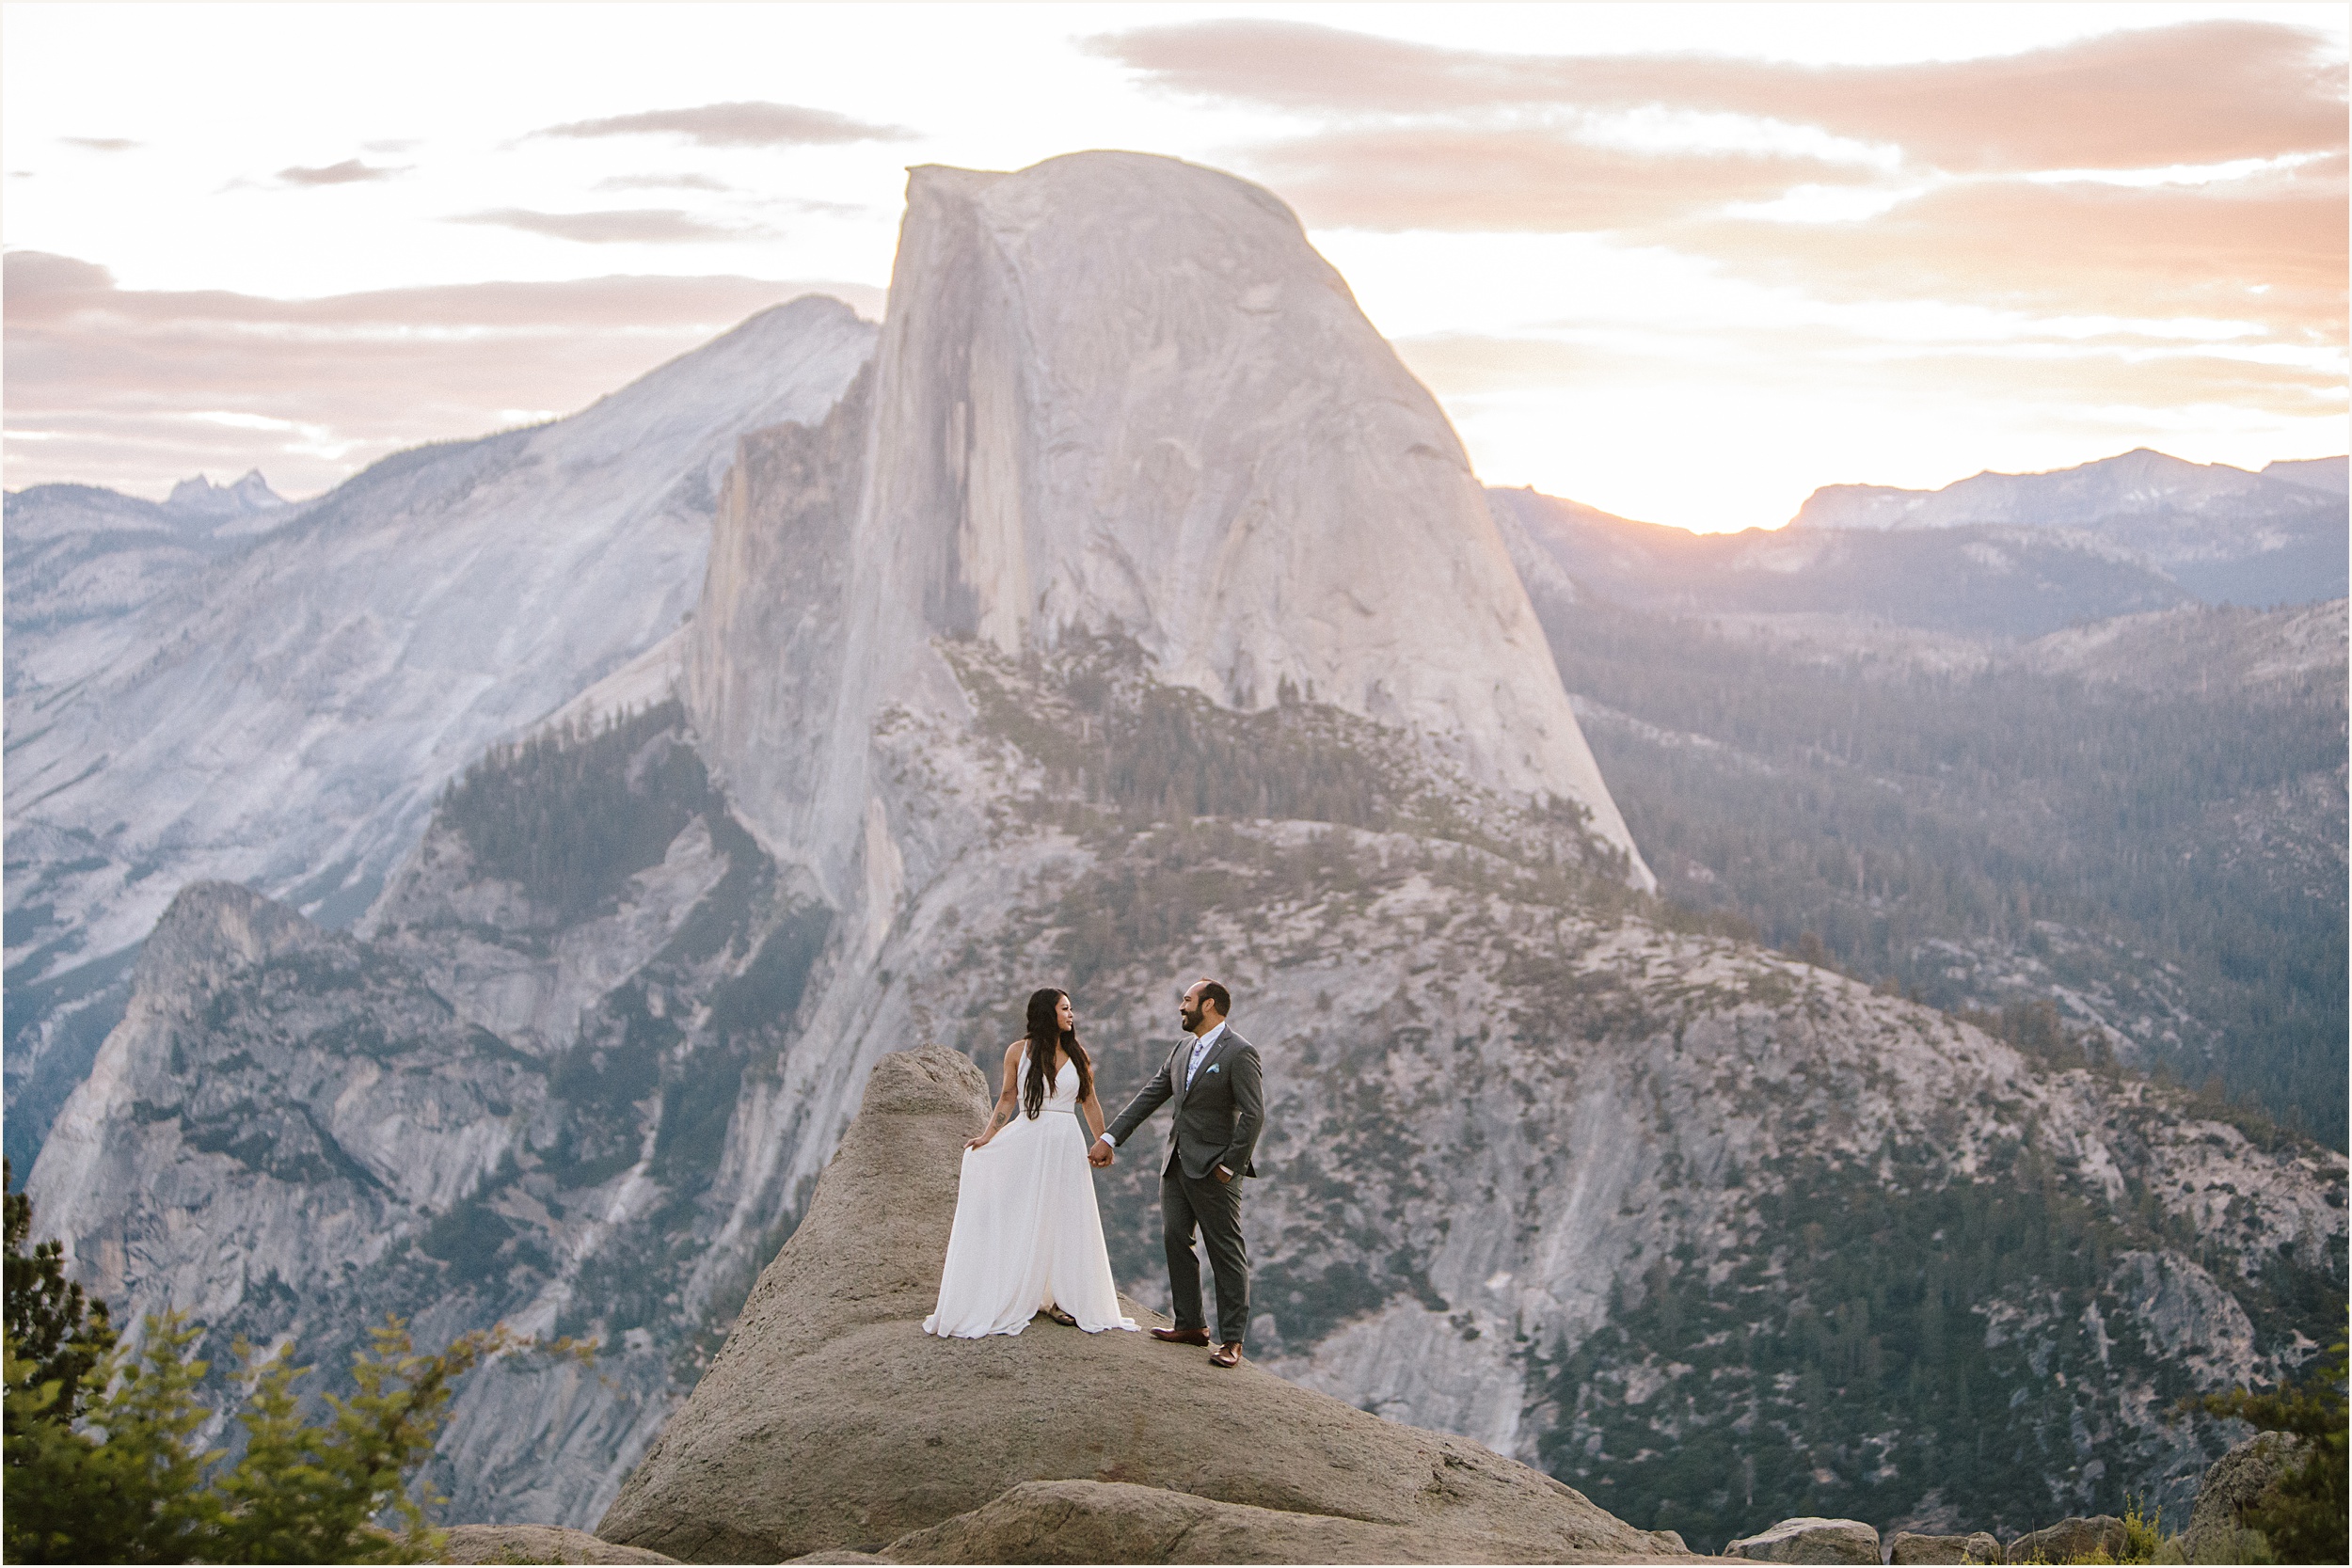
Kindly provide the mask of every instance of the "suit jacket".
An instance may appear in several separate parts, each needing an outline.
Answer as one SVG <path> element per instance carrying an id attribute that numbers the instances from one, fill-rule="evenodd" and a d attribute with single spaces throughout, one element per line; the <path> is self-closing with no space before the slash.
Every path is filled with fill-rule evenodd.
<path id="1" fill-rule="evenodd" d="M 1192 1180 L 1205 1180 L 1219 1164 L 1239 1176 L 1255 1177 L 1252 1155 L 1263 1120 L 1261 1061 L 1253 1046 L 1229 1025 L 1209 1051 L 1187 1088 L 1184 1075 L 1194 1043 L 1188 1037 L 1172 1050 L 1157 1074 L 1132 1100 L 1107 1130 L 1120 1146 L 1164 1102 L 1175 1101 L 1168 1170 L 1180 1167 Z"/>

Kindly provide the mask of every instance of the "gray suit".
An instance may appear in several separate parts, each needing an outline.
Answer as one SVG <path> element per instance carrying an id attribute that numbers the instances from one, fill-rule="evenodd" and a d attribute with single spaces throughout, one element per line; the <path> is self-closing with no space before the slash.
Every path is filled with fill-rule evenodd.
<path id="1" fill-rule="evenodd" d="M 1121 1145 L 1163 1103 L 1175 1101 L 1170 1146 L 1162 1179 L 1163 1228 L 1177 1329 L 1205 1328 L 1199 1264 L 1193 1249 L 1196 1227 L 1209 1252 L 1219 1301 L 1219 1343 L 1241 1343 L 1248 1323 L 1248 1262 L 1240 1227 L 1241 1179 L 1256 1175 L 1251 1156 L 1263 1121 L 1261 1061 L 1253 1046 L 1228 1024 L 1186 1083 L 1194 1041 L 1187 1037 L 1172 1050 L 1160 1069 L 1107 1129 L 1114 1144 Z M 1220 1182 L 1215 1173 L 1221 1164 L 1233 1178 Z"/>

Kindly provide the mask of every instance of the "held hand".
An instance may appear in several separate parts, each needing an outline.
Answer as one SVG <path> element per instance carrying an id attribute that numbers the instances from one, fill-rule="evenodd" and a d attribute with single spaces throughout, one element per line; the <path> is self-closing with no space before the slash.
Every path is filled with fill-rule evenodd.
<path id="1" fill-rule="evenodd" d="M 1107 1168 L 1114 1163 L 1115 1155 L 1112 1146 L 1099 1139 L 1089 1147 L 1087 1157 L 1089 1164 L 1096 1168 Z"/>

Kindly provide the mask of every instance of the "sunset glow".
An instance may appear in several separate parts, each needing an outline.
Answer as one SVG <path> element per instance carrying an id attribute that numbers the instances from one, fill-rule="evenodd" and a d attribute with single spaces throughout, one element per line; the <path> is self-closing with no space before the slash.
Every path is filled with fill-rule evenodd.
<path id="1" fill-rule="evenodd" d="M 6 483 L 93 482 L 156 498 L 185 475 L 261 468 L 281 494 L 314 493 L 392 450 L 567 413 L 762 307 L 815 287 L 880 311 L 907 164 L 1009 168 L 1092 146 L 1166 152 L 1255 179 L 1282 198 L 1454 420 L 1483 477 L 1701 531 L 1781 524 L 1820 483 L 1939 485 L 1980 470 L 2061 467 L 2140 446 L 2243 467 L 2345 451 L 2346 16 L 2340 6 L 17 6 L 5 10 Z"/>

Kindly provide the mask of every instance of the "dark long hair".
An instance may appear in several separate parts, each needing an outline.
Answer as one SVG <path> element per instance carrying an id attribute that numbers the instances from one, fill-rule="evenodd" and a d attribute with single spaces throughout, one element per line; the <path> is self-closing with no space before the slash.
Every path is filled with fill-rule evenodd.
<path id="1" fill-rule="evenodd" d="M 1078 1075 L 1078 1099 L 1083 1101 L 1091 1092 L 1090 1062 L 1074 1031 L 1060 1030 L 1057 1020 L 1057 1005 L 1067 994 L 1055 987 L 1037 990 L 1028 1000 L 1026 1017 L 1027 1066 L 1024 1084 L 1023 1103 L 1025 1115 L 1031 1119 L 1041 1117 L 1047 1092 L 1048 1073 L 1057 1042 L 1067 1059 L 1075 1066 Z"/>

